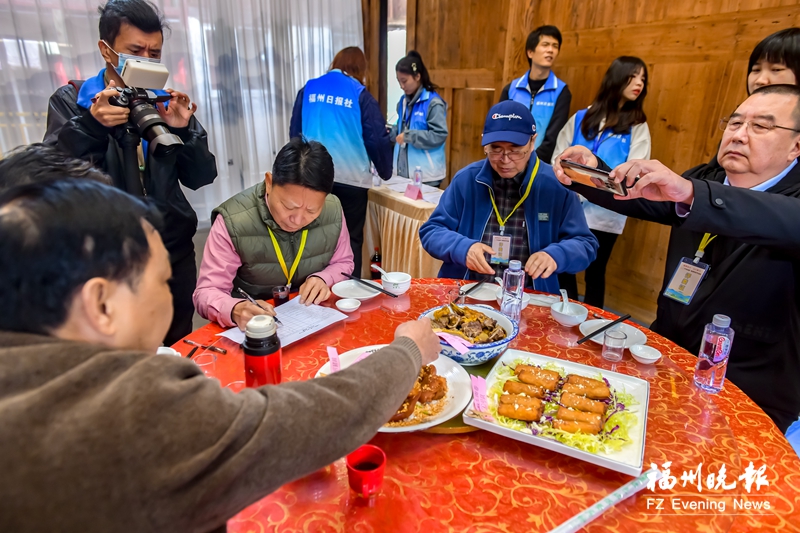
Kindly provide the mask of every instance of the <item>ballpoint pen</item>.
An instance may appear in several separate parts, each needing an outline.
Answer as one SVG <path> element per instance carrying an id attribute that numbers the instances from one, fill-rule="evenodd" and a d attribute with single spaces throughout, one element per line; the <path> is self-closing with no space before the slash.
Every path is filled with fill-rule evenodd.
<path id="1" fill-rule="evenodd" d="M 262 310 L 266 311 L 268 310 L 258 303 L 258 302 L 242 289 L 238 287 L 238 291 L 246 300 L 262 309 Z M 276 323 L 281 324 L 283 323 L 276 317 L 278 316 L 274 316 Z"/>
<path id="2" fill-rule="evenodd" d="M 184 339 L 183 342 L 190 345 L 208 350 L 222 354 L 227 354 L 227 350 L 215 346 L 205 345 L 188 339 Z M 189 357 L 191 356 L 186 356 Z"/>

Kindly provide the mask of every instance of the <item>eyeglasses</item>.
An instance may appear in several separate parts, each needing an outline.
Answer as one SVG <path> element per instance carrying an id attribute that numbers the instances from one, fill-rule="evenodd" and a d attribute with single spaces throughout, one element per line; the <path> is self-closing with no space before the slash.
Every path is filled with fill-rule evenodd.
<path id="1" fill-rule="evenodd" d="M 522 159 L 526 156 L 529 151 L 527 150 L 517 150 L 505 151 L 499 148 L 485 150 L 485 154 L 492 160 L 502 160 L 506 155 L 510 161 L 517 161 Z"/>
<path id="2" fill-rule="evenodd" d="M 761 119 L 750 121 L 745 121 L 740 118 L 733 118 L 725 117 L 720 120 L 719 127 L 722 131 L 735 132 L 739 130 L 744 125 L 746 125 L 748 133 L 752 135 L 763 135 L 777 128 L 800 133 L 800 129 L 796 129 L 783 126 L 776 125 L 767 120 Z"/>

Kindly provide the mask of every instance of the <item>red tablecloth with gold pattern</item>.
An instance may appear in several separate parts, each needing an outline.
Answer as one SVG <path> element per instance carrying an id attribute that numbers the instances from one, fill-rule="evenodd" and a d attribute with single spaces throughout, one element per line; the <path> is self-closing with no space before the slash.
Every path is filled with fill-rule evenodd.
<path id="1" fill-rule="evenodd" d="M 349 488 L 343 459 L 307 477 L 292 482 L 241 512 L 227 524 L 231 533 L 272 531 L 373 532 L 461 531 L 490 532 L 548 531 L 628 482 L 631 477 L 484 431 L 460 434 L 403 433 L 378 435 L 371 441 L 385 451 L 388 457 L 383 492 L 369 502 L 355 496 Z M 719 395 L 705 394 L 691 384 L 695 357 L 676 345 L 644 328 L 649 343 L 665 355 L 655 366 L 637 364 L 628 354 L 613 370 L 648 380 L 651 386 L 644 464 L 656 464 L 663 472 L 666 461 L 676 481 L 671 488 L 647 489 L 617 505 L 589 525 L 586 531 L 800 531 L 800 460 L 772 421 L 730 381 Z M 311 379 L 327 359 L 326 346 L 335 346 L 341 352 L 368 345 L 390 342 L 397 325 L 449 300 L 447 292 L 461 284 L 454 280 L 414 280 L 410 292 L 396 299 L 381 295 L 366 302 L 347 319 L 283 350 L 284 381 Z M 575 344 L 580 335 L 578 328 L 566 328 L 553 321 L 547 308 L 531 306 L 523 310 L 519 334 L 510 347 L 608 369 L 612 366 L 600 357 L 600 347 L 593 343 Z M 223 329 L 211 324 L 189 335 L 195 341 L 227 348 L 228 354 L 219 356 L 210 373 L 224 385 L 244 379 L 243 355 L 237 344 L 215 335 Z M 748 493 L 744 476 L 751 462 L 755 470 L 763 466 L 767 486 L 752 485 Z M 180 342 L 173 347 L 187 354 L 191 346 Z M 701 485 L 686 475 L 699 472 Z M 726 479 L 715 476 L 724 465 Z"/>

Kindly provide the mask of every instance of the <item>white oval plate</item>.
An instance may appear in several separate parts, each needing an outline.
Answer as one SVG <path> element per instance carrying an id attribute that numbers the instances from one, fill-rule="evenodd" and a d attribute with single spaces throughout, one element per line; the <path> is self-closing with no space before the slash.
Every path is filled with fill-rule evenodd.
<path id="1" fill-rule="evenodd" d="M 502 288 L 499 285 L 495 284 L 484 283 L 480 288 L 465 297 L 467 298 L 479 301 L 492 302 L 496 301 L 496 292 Z M 472 283 L 462 286 L 460 290 L 462 294 L 466 292 L 476 285 L 476 283 Z"/>
<path id="2" fill-rule="evenodd" d="M 359 300 L 367 300 L 372 298 L 381 294 L 379 291 L 372 291 L 367 287 L 353 280 L 347 280 L 334 284 L 331 290 L 335 295 L 341 298 L 351 298 Z M 381 287 L 379 283 L 372 280 L 363 280 L 374 285 L 377 287 Z"/>
<path id="3" fill-rule="evenodd" d="M 448 383 L 447 404 L 443 411 L 427 422 L 411 426 L 397 427 L 381 427 L 378 432 L 391 433 L 410 432 L 424 430 L 435 426 L 447 421 L 460 413 L 469 403 L 472 397 L 472 390 L 471 379 L 465 369 L 448 357 L 440 355 L 438 359 L 432 363 L 436 369 L 438 375 L 445 377 Z M 373 353 L 386 346 L 385 344 L 362 347 L 340 354 L 341 369 L 347 368 L 361 355 L 366 352 Z M 321 374 L 328 375 L 330 371 L 330 362 L 326 362 L 318 371 L 315 376 L 319 378 Z"/>
<path id="4" fill-rule="evenodd" d="M 628 336 L 624 347 L 627 349 L 634 345 L 640 344 L 644 345 L 647 341 L 647 336 L 642 331 L 627 324 L 622 323 L 615 326 Z M 583 322 L 579 326 L 579 330 L 584 336 L 588 335 L 597 330 L 611 321 L 606 319 L 594 319 Z M 603 344 L 603 334 L 590 338 L 591 341 L 601 345 Z"/>

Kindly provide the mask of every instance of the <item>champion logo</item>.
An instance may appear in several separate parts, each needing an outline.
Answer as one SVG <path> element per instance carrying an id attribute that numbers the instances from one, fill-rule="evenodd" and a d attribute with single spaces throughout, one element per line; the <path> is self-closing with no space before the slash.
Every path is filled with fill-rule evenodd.
<path id="1" fill-rule="evenodd" d="M 492 119 L 496 120 L 501 119 L 510 119 L 508 120 L 515 119 L 522 119 L 522 117 L 518 115 L 511 113 L 513 114 L 504 115 L 496 113 L 492 115 Z"/>

